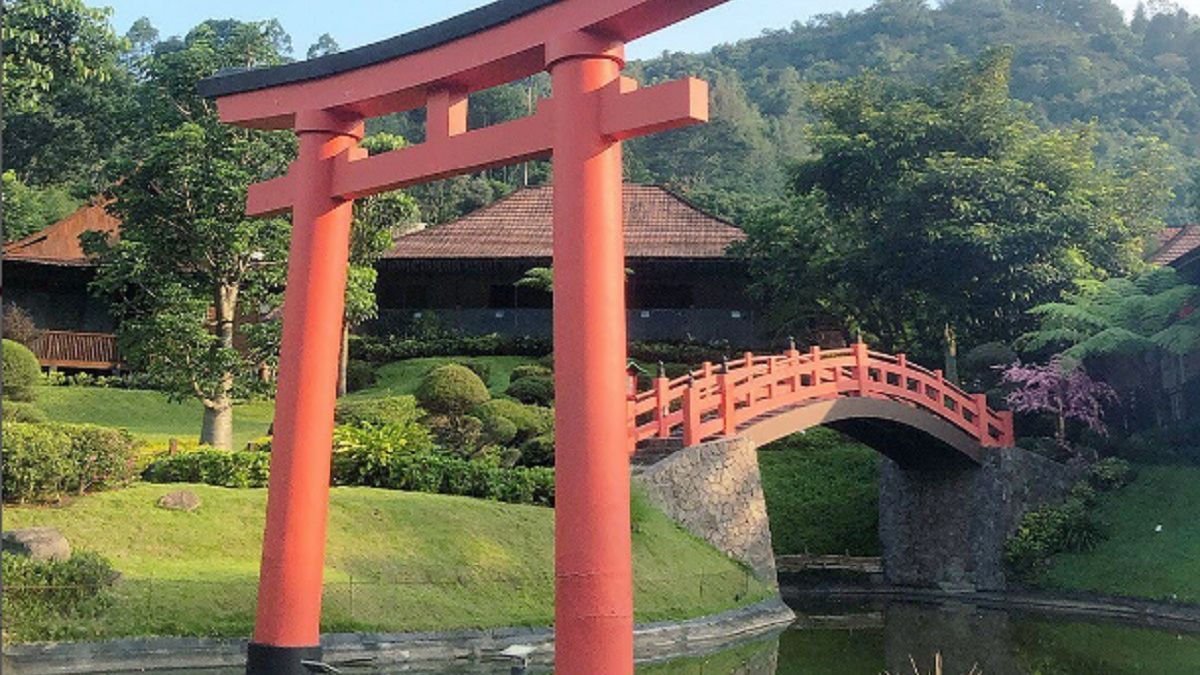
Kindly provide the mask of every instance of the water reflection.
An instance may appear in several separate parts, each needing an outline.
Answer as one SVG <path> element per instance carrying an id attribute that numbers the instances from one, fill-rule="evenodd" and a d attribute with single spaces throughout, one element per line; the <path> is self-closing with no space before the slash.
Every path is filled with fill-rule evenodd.
<path id="1" fill-rule="evenodd" d="M 801 619 L 779 636 L 708 656 L 640 668 L 639 673 L 660 675 L 780 675 L 913 674 L 913 660 L 922 673 L 932 673 L 935 654 L 942 654 L 944 675 L 966 675 L 974 665 L 986 675 L 1110 675 L 1143 674 L 1167 675 L 1200 673 L 1200 635 L 1175 631 L 980 608 L 964 602 L 921 604 L 894 601 L 869 603 L 807 602 L 796 608 Z"/>

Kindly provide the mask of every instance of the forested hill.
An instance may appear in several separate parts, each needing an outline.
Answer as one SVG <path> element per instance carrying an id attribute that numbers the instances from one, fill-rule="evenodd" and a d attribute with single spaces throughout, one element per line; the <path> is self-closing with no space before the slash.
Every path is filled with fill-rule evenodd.
<path id="1" fill-rule="evenodd" d="M 921 0 L 883 0 L 865 11 L 825 16 L 699 54 L 673 53 L 631 65 L 635 75 L 649 82 L 692 74 L 707 78 L 713 86 L 713 122 L 706 126 L 639 140 L 629 150 L 630 173 L 637 179 L 667 182 L 693 192 L 711 205 L 736 212 L 741 201 L 726 193 L 777 194 L 783 187 L 786 161 L 805 154 L 806 92 L 811 84 L 847 78 L 869 69 L 900 80 L 919 81 L 934 77 L 941 67 L 992 46 L 1007 45 L 1013 49 L 1012 94 L 1032 106 L 1034 115 L 1050 126 L 1095 120 L 1100 130 L 1101 156 L 1115 161 L 1139 135 L 1154 134 L 1171 144 L 1179 171 L 1177 204 L 1168 220 L 1194 218 L 1187 207 L 1200 147 L 1200 18 L 1170 6 L 1138 11 L 1130 23 L 1109 0 L 952 0 L 934 8 Z"/>
<path id="2" fill-rule="evenodd" d="M 1096 122 L 1102 160 L 1116 163 L 1143 135 L 1152 134 L 1168 142 L 1177 195 L 1167 222 L 1194 220 L 1200 158 L 1200 17 L 1162 4 L 1138 12 L 1130 23 L 1110 0 L 951 0 L 934 6 L 922 0 L 883 0 L 865 11 L 823 16 L 699 54 L 672 53 L 630 64 L 631 74 L 647 83 L 693 74 L 707 79 L 713 87 L 713 119 L 710 124 L 632 141 L 625 152 L 629 177 L 635 181 L 666 183 L 719 214 L 740 222 L 748 209 L 784 192 L 788 163 L 805 157 L 811 87 L 873 70 L 894 82 L 920 82 L 936 76 L 948 64 L 975 56 L 987 48 L 1006 45 L 1013 49 L 1012 94 L 1029 104 L 1036 119 L 1046 126 Z M 122 39 L 115 36 L 107 11 L 86 7 L 93 0 L 19 0 L 7 10 L 4 44 L 4 165 L 5 240 L 14 239 L 49 224 L 107 186 L 140 156 L 142 142 L 162 116 L 152 103 L 159 94 L 153 70 L 190 44 L 236 42 L 253 33 L 272 46 L 269 58 L 251 54 L 242 66 L 284 62 L 298 55 L 280 22 L 207 21 L 183 36 L 161 37 L 147 19 L 139 20 Z M 550 178 L 545 163 L 533 163 L 411 189 L 425 222 L 443 223 L 496 199 L 521 184 L 536 184 Z M 471 126 L 487 125 L 526 114 L 534 97 L 549 93 L 545 75 L 472 95 Z M 417 143 L 423 135 L 423 114 L 418 111 L 371 121 L 370 132 L 390 132 Z M 203 64 L 175 89 L 186 92 L 215 65 Z M 326 35 L 306 53 L 316 55 L 338 50 L 335 39 Z M 73 44 L 71 58 L 41 49 L 43 44 Z"/>

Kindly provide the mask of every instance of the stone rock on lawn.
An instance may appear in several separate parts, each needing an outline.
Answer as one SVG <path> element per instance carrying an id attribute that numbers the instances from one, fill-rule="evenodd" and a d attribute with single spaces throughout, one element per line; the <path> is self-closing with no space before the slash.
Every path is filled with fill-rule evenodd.
<path id="1" fill-rule="evenodd" d="M 51 527 L 33 527 L 5 531 L 2 535 L 2 549 L 6 553 L 26 556 L 34 560 L 50 560 L 65 561 L 71 557 L 71 549 L 68 541 L 60 532 Z"/>
<path id="2" fill-rule="evenodd" d="M 190 512 L 198 508 L 201 503 L 200 499 L 192 490 L 178 490 L 163 495 L 158 501 L 158 506 L 166 509 Z"/>

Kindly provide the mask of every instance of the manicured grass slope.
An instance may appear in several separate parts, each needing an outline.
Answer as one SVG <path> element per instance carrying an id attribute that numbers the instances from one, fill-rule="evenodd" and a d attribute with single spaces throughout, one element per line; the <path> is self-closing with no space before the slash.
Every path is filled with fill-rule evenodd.
<path id="1" fill-rule="evenodd" d="M 499 396 L 507 389 L 512 371 L 516 366 L 538 362 L 535 358 L 519 356 L 493 356 L 471 357 L 435 357 L 410 359 L 386 364 L 377 369 L 376 382 L 371 388 L 350 395 L 353 396 L 373 396 L 414 394 L 426 372 L 434 367 L 452 362 L 462 362 L 468 360 L 482 361 L 490 364 L 491 370 L 487 385 L 493 396 Z"/>
<path id="2" fill-rule="evenodd" d="M 125 428 L 141 440 L 163 447 L 172 436 L 184 442 L 193 442 L 198 438 L 202 417 L 202 405 L 194 400 L 174 404 L 158 391 L 109 388 L 62 386 L 38 386 L 36 405 L 44 410 L 52 421 L 86 423 Z M 412 359 L 380 366 L 377 385 L 351 396 L 364 397 L 414 393 L 425 372 L 434 366 L 453 361 L 462 361 L 469 357 L 448 357 Z M 234 448 L 241 448 L 248 442 L 265 434 L 273 417 L 273 400 L 257 400 L 240 404 L 234 408 Z M 488 385 L 494 396 L 502 394 L 509 384 L 509 376 L 516 366 L 536 361 L 530 358 L 515 356 L 470 357 L 490 364 L 492 369 Z"/>
<path id="3" fill-rule="evenodd" d="M 191 400 L 181 403 L 173 403 L 158 391 L 89 387 L 63 386 L 38 386 L 36 406 L 44 409 L 51 420 L 63 422 L 86 423 L 125 428 L 139 438 L 148 442 L 163 445 L 172 437 L 185 441 L 195 441 L 199 436 L 203 407 L 199 401 Z M 237 405 L 234 412 L 234 443 L 237 448 L 266 433 L 273 415 L 273 401 L 259 400 Z"/>
<path id="4" fill-rule="evenodd" d="M 777 554 L 831 554 L 878 555 L 878 487 L 879 455 L 874 451 L 829 429 L 815 428 L 803 434 L 796 434 L 761 448 L 758 455 L 774 548 Z"/>
<path id="5" fill-rule="evenodd" d="M 1193 602 L 1200 602 L 1200 518 L 1196 515 L 1200 504 L 1200 467 L 1156 466 L 1139 468 L 1136 480 L 1129 486 L 1104 496 L 1095 513 L 1108 527 L 1108 538 L 1091 552 L 1057 555 L 1043 581 L 1049 587 Z M 1161 532 L 1154 531 L 1159 524 L 1163 527 Z"/>
<path id="6" fill-rule="evenodd" d="M 332 495 L 327 556 L 324 631 L 403 631 L 515 625 L 547 625 L 552 622 L 553 512 L 549 509 L 454 497 L 363 488 L 335 488 Z M 92 549 L 109 558 L 123 575 L 116 604 L 103 620 L 75 627 L 75 638 L 132 635 L 244 635 L 251 631 L 265 501 L 265 490 L 139 484 L 124 490 L 87 496 L 61 508 L 6 507 L 5 528 L 50 525 L 60 529 L 77 549 Z M 751 578 L 744 568 L 679 528 L 639 499 L 634 502 L 634 546 L 637 618 L 642 621 L 705 615 L 766 597 L 768 589 Z M 180 486 L 196 491 L 204 504 L 191 514 L 158 509 L 154 504 L 161 495 Z"/>

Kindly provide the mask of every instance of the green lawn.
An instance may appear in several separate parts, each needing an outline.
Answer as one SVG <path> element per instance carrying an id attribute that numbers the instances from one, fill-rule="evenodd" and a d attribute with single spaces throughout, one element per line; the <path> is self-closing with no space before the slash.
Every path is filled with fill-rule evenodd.
<path id="1" fill-rule="evenodd" d="M 72 386 L 38 386 L 36 404 L 54 421 L 94 424 L 126 428 L 138 438 L 154 446 L 164 446 L 172 436 L 184 442 L 193 442 L 198 438 L 202 416 L 202 405 L 193 399 L 179 404 L 171 402 L 163 394 L 154 391 Z M 365 397 L 413 393 L 425 372 L 434 366 L 468 357 L 410 359 L 380 366 L 376 386 L 350 396 Z M 273 400 L 257 400 L 236 405 L 234 413 L 234 448 L 242 447 L 248 442 L 265 434 L 273 417 Z M 516 366 L 537 361 L 531 358 L 515 356 L 471 357 L 490 363 L 492 370 L 488 385 L 494 396 L 502 394 L 509 384 L 509 376 Z"/>
<path id="2" fill-rule="evenodd" d="M 1200 467 L 1155 466 L 1138 468 L 1138 478 L 1129 486 L 1103 496 L 1095 514 L 1108 526 L 1108 538 L 1091 552 L 1056 556 L 1042 583 L 1049 587 L 1192 602 L 1200 602 L 1200 518 L 1196 515 L 1200 502 Z"/>
<path id="3" fill-rule="evenodd" d="M 351 394 L 351 396 L 360 397 L 413 394 L 425 373 L 434 367 L 455 361 L 460 362 L 470 359 L 487 362 L 492 367 L 487 385 L 493 396 L 499 396 L 507 389 L 511 372 L 516 366 L 538 362 L 536 358 L 519 356 L 493 356 L 471 357 L 436 357 L 411 359 L 385 364 L 378 369 L 376 384 L 370 388 Z"/>
<path id="4" fill-rule="evenodd" d="M 163 394 L 155 391 L 75 386 L 38 386 L 36 406 L 44 409 L 51 420 L 64 422 L 85 423 L 125 428 L 139 438 L 155 445 L 165 445 L 169 438 L 175 437 L 183 441 L 195 441 L 199 436 L 203 409 L 200 401 L 192 400 L 181 403 L 173 403 Z M 234 447 L 240 447 L 249 441 L 265 434 L 273 416 L 273 401 L 260 400 L 236 405 L 234 413 Z"/>
<path id="5" fill-rule="evenodd" d="M 552 619 L 553 513 L 551 509 L 455 497 L 364 488 L 334 488 L 331 504 L 326 573 L 324 631 L 400 631 L 519 625 L 548 625 Z M 104 619 L 72 626 L 69 633 L 77 639 L 136 635 L 247 635 L 251 629 L 264 514 L 265 490 L 138 484 L 127 489 L 83 497 L 63 507 L 5 507 L 5 528 L 49 525 L 62 531 L 76 549 L 95 550 L 110 559 L 123 576 L 117 587 L 117 600 Z M 634 544 L 637 618 L 643 621 L 704 615 L 761 599 L 771 593 L 741 566 L 685 532 L 640 499 L 635 501 Z M 180 486 L 195 490 L 204 503 L 195 513 L 167 511 L 154 506 L 159 496 Z"/>
<path id="6" fill-rule="evenodd" d="M 774 547 L 777 554 L 831 554 L 878 555 L 878 486 L 879 458 L 878 453 L 831 430 L 819 427 L 777 441 L 760 449 L 758 457 Z"/>

